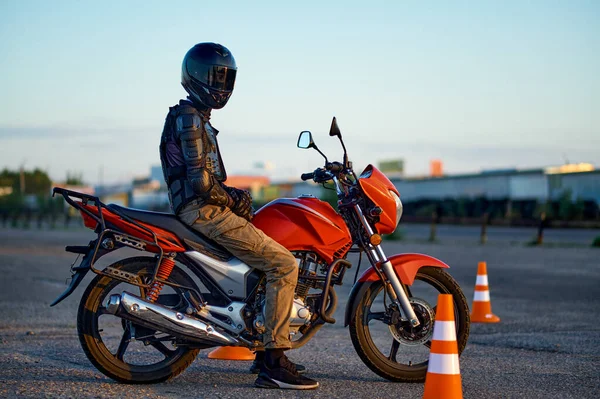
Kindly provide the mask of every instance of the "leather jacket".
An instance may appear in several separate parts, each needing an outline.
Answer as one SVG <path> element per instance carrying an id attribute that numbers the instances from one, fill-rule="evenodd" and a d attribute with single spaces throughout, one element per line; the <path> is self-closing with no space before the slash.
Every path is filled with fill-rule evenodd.
<path id="1" fill-rule="evenodd" d="M 167 184 L 172 211 L 176 214 L 187 204 L 194 200 L 198 200 L 200 206 L 209 204 L 229 207 L 235 213 L 250 220 L 252 216 L 251 201 L 250 194 L 246 191 L 228 187 L 223 184 L 227 176 L 218 146 L 217 137 L 218 131 L 209 122 L 211 109 L 197 106 L 188 100 L 181 100 L 178 105 L 171 107 L 166 119 L 161 139 L 160 150 L 160 155 L 164 178 Z"/>

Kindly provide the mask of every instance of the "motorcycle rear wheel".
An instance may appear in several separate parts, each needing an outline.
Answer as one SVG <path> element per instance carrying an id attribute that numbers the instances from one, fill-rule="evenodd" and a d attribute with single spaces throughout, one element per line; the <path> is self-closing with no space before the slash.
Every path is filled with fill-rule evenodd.
<path id="1" fill-rule="evenodd" d="M 125 290 L 145 298 L 145 289 L 104 276 L 98 275 L 89 284 L 81 300 L 78 312 L 78 334 L 81 345 L 87 357 L 96 368 L 107 376 L 122 383 L 139 384 L 159 383 L 173 378 L 183 372 L 196 358 L 200 349 L 190 349 L 184 346 L 173 347 L 166 336 L 165 341 L 157 341 L 160 332 L 140 329 L 130 322 L 107 313 L 105 305 L 111 293 L 119 293 Z M 150 257 L 135 257 L 118 261 L 109 267 L 136 274 L 141 278 L 151 276 L 157 261 Z M 196 288 L 195 284 L 183 270 L 176 266 L 171 273 L 169 280 L 181 285 Z M 165 286 L 162 292 L 169 292 L 174 299 L 173 292 L 181 298 L 182 290 Z M 137 340 L 133 333 L 136 328 L 148 336 L 147 341 Z M 167 296 L 162 293 L 157 302 L 165 301 Z"/>
<path id="2" fill-rule="evenodd" d="M 423 382 L 427 372 L 429 348 L 431 344 L 432 329 L 411 336 L 412 332 L 405 322 L 390 326 L 382 321 L 385 305 L 383 286 L 381 281 L 373 282 L 359 301 L 350 323 L 350 334 L 353 345 L 362 361 L 375 373 L 388 380 L 396 382 Z M 458 351 L 459 355 L 466 346 L 470 328 L 470 319 L 468 305 L 460 287 L 452 277 L 442 269 L 431 267 L 424 267 L 418 270 L 414 284 L 409 287 L 409 299 L 423 305 L 418 313 L 413 301 L 413 306 L 419 319 L 423 322 L 421 315 L 425 315 L 429 327 L 433 327 L 437 297 L 438 293 L 449 294 L 453 296 Z M 422 296 L 418 292 L 427 293 Z M 373 311 L 376 306 L 378 311 Z"/>

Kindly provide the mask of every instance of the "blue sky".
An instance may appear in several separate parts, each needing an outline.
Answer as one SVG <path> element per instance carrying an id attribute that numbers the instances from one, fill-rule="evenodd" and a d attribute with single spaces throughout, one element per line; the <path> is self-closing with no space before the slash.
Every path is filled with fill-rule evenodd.
<path id="1" fill-rule="evenodd" d="M 275 163 L 274 178 L 294 177 L 319 165 L 318 154 L 294 148 L 299 130 L 312 130 L 318 145 L 332 158 L 341 157 L 338 143 L 326 136 L 332 116 L 337 115 L 351 158 L 358 167 L 385 159 L 404 158 L 408 174 L 427 174 L 429 159 L 440 158 L 449 174 L 495 168 L 544 166 L 569 161 L 600 163 L 600 3 L 596 1 L 369 2 L 355 1 L 252 2 L 66 1 L 11 1 L 0 2 L 0 167 L 43 167 L 56 179 L 64 178 L 67 170 L 81 171 L 88 182 L 97 183 L 101 166 L 105 182 L 123 181 L 148 173 L 149 166 L 159 162 L 157 149 L 166 111 L 186 94 L 180 86 L 180 63 L 186 51 L 197 42 L 212 41 L 226 45 L 235 56 L 239 68 L 235 91 L 227 107 L 213 113 L 213 124 L 221 131 L 220 142 L 228 173 L 259 173 L 251 167 L 260 160 Z"/>

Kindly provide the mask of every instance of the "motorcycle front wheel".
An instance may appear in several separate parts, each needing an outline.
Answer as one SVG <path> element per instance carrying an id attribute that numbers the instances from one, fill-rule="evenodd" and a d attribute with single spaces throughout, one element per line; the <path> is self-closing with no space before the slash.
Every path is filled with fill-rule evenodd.
<path id="1" fill-rule="evenodd" d="M 166 334 L 138 326 L 131 322 L 107 313 L 106 304 L 110 295 L 126 291 L 144 298 L 146 294 L 145 289 L 104 276 L 98 275 L 89 284 L 81 300 L 78 312 L 78 334 L 81 345 L 87 357 L 96 368 L 108 377 L 123 383 L 142 384 L 159 383 L 175 377 L 184 371 L 195 359 L 200 350 L 174 345 L 174 340 Z M 147 281 L 152 275 L 156 262 L 152 257 L 135 257 L 116 262 L 109 267 L 137 275 L 141 281 Z M 182 289 L 164 286 L 156 303 L 176 309 L 183 306 Z M 196 288 L 195 283 L 183 270 L 176 266 L 171 273 L 169 280 L 182 286 Z"/>
<path id="2" fill-rule="evenodd" d="M 399 313 L 390 305 L 390 298 L 386 295 L 381 281 L 372 282 L 361 298 L 356 298 L 359 302 L 350 322 L 350 333 L 353 346 L 364 363 L 375 373 L 388 380 L 396 382 L 423 382 L 426 375 L 438 293 L 453 295 L 457 342 L 459 355 L 466 346 L 469 333 L 470 323 L 468 304 L 459 286 L 453 278 L 442 269 L 431 267 L 424 267 L 418 270 L 414 283 L 408 289 L 409 299 L 421 324 L 415 328 L 411 327 L 407 321 L 400 320 Z"/>

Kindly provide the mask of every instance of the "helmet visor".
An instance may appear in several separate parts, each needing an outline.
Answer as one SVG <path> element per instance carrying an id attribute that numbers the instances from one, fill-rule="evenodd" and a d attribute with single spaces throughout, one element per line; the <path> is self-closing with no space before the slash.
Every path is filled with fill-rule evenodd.
<path id="1" fill-rule="evenodd" d="M 233 91 L 237 70 L 223 66 L 213 65 L 207 65 L 202 63 L 198 63 L 190 58 L 187 62 L 186 66 L 189 76 L 203 84 L 213 89 L 221 91 Z"/>

